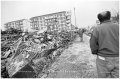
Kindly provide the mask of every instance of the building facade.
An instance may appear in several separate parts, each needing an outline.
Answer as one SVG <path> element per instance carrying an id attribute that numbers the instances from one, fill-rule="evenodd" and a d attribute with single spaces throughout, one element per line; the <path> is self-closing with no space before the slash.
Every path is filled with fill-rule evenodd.
<path id="1" fill-rule="evenodd" d="M 20 19 L 22 20 L 18 20 L 10 22 L 4 24 L 5 30 L 12 28 L 19 30 L 25 31 L 26 29 L 26 27 L 30 27 L 30 22 L 26 19 Z"/>
<path id="2" fill-rule="evenodd" d="M 41 29 L 47 28 L 47 31 L 60 30 L 66 30 L 70 28 L 71 22 L 71 13 L 67 11 L 61 11 L 63 12 L 59 12 L 45 15 L 39 16 L 34 17 L 30 18 L 31 25 L 32 29 L 39 30 L 43 30 Z"/>

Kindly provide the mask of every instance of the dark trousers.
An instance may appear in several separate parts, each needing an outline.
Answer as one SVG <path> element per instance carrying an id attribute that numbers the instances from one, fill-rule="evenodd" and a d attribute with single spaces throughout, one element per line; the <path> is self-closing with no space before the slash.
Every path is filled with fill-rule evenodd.
<path id="1" fill-rule="evenodd" d="M 98 78 L 119 78 L 119 57 L 105 57 L 105 60 L 101 59 L 97 56 L 96 63 L 98 75 Z"/>

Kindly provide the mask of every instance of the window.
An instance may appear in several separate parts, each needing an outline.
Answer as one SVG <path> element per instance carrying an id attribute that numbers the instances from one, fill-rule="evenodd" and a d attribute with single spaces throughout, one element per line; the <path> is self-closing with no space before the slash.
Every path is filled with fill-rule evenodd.
<path id="1" fill-rule="evenodd" d="M 22 25 L 23 23 L 23 21 L 19 21 L 19 24 Z"/>
<path id="2" fill-rule="evenodd" d="M 57 14 L 57 17 L 59 17 L 59 14 Z"/>
<path id="3" fill-rule="evenodd" d="M 62 17 L 62 20 L 65 20 L 65 17 Z"/>
<path id="4" fill-rule="evenodd" d="M 39 22 L 40 21 L 40 17 L 38 17 Z"/>
<path id="5" fill-rule="evenodd" d="M 33 21 L 35 21 L 35 18 L 33 18 Z"/>
<path id="6" fill-rule="evenodd" d="M 38 17 L 36 17 L 36 21 L 38 21 Z"/>
<path id="7" fill-rule="evenodd" d="M 60 20 L 63 20 L 63 17 L 60 17 Z"/>
<path id="8" fill-rule="evenodd" d="M 46 19 L 46 16 L 44 16 L 44 19 Z"/>
<path id="9" fill-rule="evenodd" d="M 48 24 L 44 23 L 44 27 L 45 26 Z"/>
<path id="10" fill-rule="evenodd" d="M 54 16 L 57 17 L 56 13 Z"/>
<path id="11" fill-rule="evenodd" d="M 39 19 L 41 22 L 42 18 L 43 17 L 38 17 L 41 19 Z"/>
<path id="12" fill-rule="evenodd" d="M 60 13 L 59 16 L 62 17 L 62 13 Z"/>
<path id="13" fill-rule="evenodd" d="M 65 19 L 70 20 L 71 18 L 71 16 L 69 15 L 65 17 L 67 18 Z"/>
<path id="14" fill-rule="evenodd" d="M 43 24 L 40 25 L 43 26 Z"/>
<path id="15" fill-rule="evenodd" d="M 10 24 L 13 26 L 13 23 Z"/>
<path id="16" fill-rule="evenodd" d="M 11 26 L 11 24 L 8 25 Z"/>

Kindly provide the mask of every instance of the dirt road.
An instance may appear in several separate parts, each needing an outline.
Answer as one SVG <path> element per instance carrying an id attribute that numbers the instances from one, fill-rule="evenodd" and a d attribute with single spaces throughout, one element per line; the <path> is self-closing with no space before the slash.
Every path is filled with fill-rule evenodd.
<path id="1" fill-rule="evenodd" d="M 49 74 L 47 77 L 48 78 L 96 78 L 97 76 L 96 69 L 95 60 L 96 56 L 92 55 L 90 49 L 89 44 L 89 40 L 90 38 L 88 36 L 84 35 L 84 42 L 80 42 L 80 38 L 78 36 L 77 38 L 69 48 L 65 50 L 64 51 L 60 57 L 55 61 L 49 70 L 50 73 Z"/>

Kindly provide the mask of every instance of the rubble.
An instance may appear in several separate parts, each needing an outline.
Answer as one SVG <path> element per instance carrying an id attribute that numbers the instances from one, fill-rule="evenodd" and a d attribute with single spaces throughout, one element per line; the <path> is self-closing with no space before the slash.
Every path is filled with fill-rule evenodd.
<path id="1" fill-rule="evenodd" d="M 8 51 L 4 52 L 6 54 L 4 55 L 3 56 L 4 60 L 7 60 L 3 62 L 1 62 L 5 64 L 2 69 L 6 71 L 4 72 L 4 76 L 6 72 L 8 76 L 6 77 L 15 78 L 30 78 L 41 77 L 46 76 L 44 75 L 48 73 L 48 69 L 52 64 L 61 54 L 63 50 L 68 47 L 75 38 L 76 34 L 74 32 L 70 31 L 71 32 L 64 31 L 57 33 L 49 33 L 45 32 L 41 34 L 31 33 L 25 34 L 21 37 L 15 42 L 10 45 L 10 49 Z M 11 54 L 11 55 L 9 58 L 8 56 Z M 2 77 L 4 77 L 3 75 Z M 25 75 L 22 75 L 23 74 Z"/>

